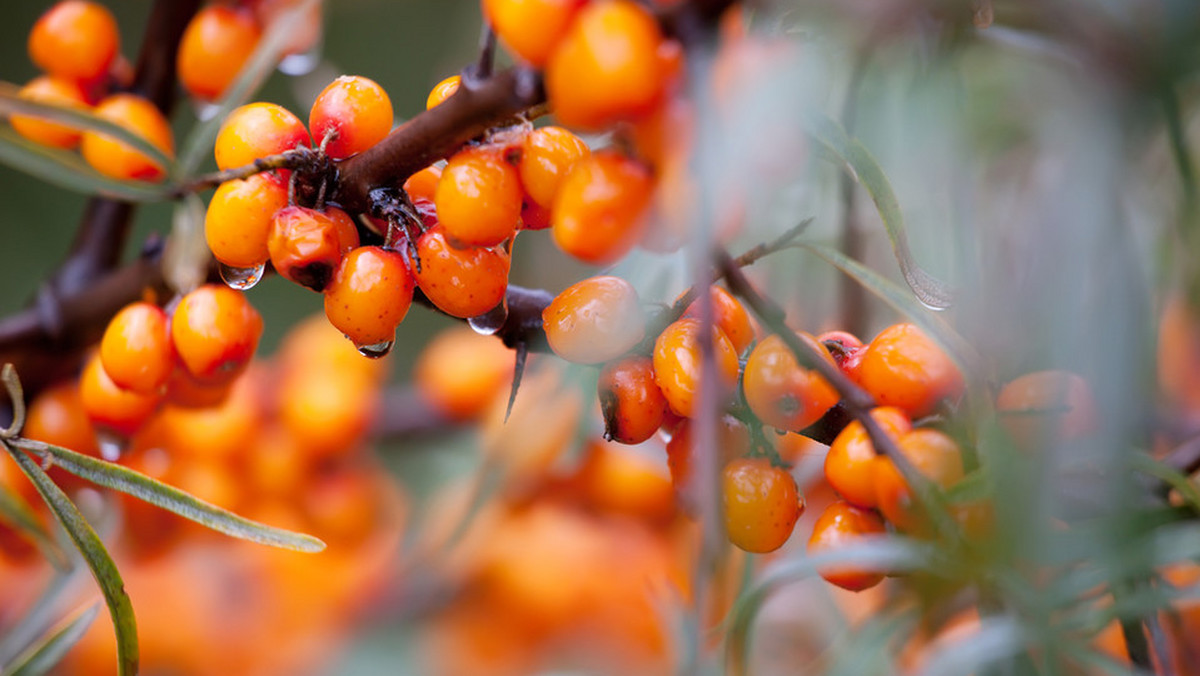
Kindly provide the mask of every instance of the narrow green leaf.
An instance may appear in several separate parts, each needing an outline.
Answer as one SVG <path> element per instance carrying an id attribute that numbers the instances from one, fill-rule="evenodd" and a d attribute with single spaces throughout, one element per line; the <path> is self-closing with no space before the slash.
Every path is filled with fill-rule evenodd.
<path id="1" fill-rule="evenodd" d="M 50 633 L 19 656 L 10 664 L 5 666 L 2 672 L 8 676 L 40 676 L 49 672 L 82 637 L 100 611 L 100 604 L 95 604 L 80 612 L 74 617 Z"/>
<path id="2" fill-rule="evenodd" d="M 888 234 L 903 277 L 917 298 L 930 309 L 943 310 L 953 305 L 955 293 L 947 284 L 927 272 L 914 259 L 909 244 L 902 211 L 887 176 L 873 156 L 857 139 L 850 137 L 842 126 L 827 115 L 817 114 L 806 120 L 809 135 L 844 162 L 854 173 L 859 183 L 867 190 L 875 204 Z"/>
<path id="3" fill-rule="evenodd" d="M 1200 490 L 1181 472 L 1141 452 L 1131 454 L 1133 469 L 1149 476 L 1162 480 L 1175 489 L 1188 505 L 1193 509 L 1200 511 Z"/>
<path id="4" fill-rule="evenodd" d="M 0 641 L 0 664 L 10 663 L 30 645 L 49 630 L 60 611 L 62 599 L 72 587 L 75 576 L 82 573 L 73 567 L 71 573 L 59 572 L 48 580 L 46 587 L 32 604 L 14 624 L 6 626 L 6 632 Z"/>
<path id="5" fill-rule="evenodd" d="M 41 457 L 50 457 L 53 463 L 66 471 L 99 485 L 125 493 L 227 535 L 263 544 L 310 553 L 322 551 L 326 545 L 318 538 L 265 525 L 245 518 L 201 500 L 187 493 L 125 467 L 63 448 L 21 438 L 14 443 Z"/>
<path id="6" fill-rule="evenodd" d="M 100 587 L 111 614 L 116 635 L 118 664 L 120 676 L 131 676 L 137 673 L 139 660 L 136 623 L 130 599 L 125 590 L 123 579 L 100 539 L 73 503 L 32 458 L 14 447 L 8 442 L 4 442 L 4 447 L 28 476 L 76 546 Z"/>
<path id="7" fill-rule="evenodd" d="M 988 474 L 982 469 L 978 469 L 965 476 L 955 484 L 946 490 L 944 497 L 945 501 L 949 504 L 967 503 L 979 501 L 991 497 L 992 486 Z"/>
<path id="8" fill-rule="evenodd" d="M 64 553 L 36 517 L 26 501 L 6 487 L 0 486 L 0 522 L 7 524 L 39 548 L 50 563 L 57 569 L 61 571 L 69 570 L 71 566 Z"/>

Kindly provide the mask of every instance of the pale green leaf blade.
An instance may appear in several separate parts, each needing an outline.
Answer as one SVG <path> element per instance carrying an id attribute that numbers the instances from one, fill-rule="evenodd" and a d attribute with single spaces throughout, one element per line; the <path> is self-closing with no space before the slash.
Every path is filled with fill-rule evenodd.
<path id="1" fill-rule="evenodd" d="M 49 672 L 82 637 L 99 613 L 100 608 L 99 604 L 95 604 L 82 611 L 32 646 L 2 670 L 8 676 L 40 676 Z"/>
<path id="2" fill-rule="evenodd" d="M 39 548 L 50 563 L 61 572 L 67 570 L 71 567 L 64 554 L 47 531 L 37 520 L 28 504 L 22 498 L 5 487 L 0 486 L 0 522 L 5 523 L 26 537 Z"/>
<path id="3" fill-rule="evenodd" d="M 1160 480 L 1174 488 L 1189 506 L 1196 510 L 1200 511 L 1200 490 L 1181 472 L 1155 459 L 1144 453 L 1138 452 L 1130 455 L 1133 468 L 1137 471 Z"/>

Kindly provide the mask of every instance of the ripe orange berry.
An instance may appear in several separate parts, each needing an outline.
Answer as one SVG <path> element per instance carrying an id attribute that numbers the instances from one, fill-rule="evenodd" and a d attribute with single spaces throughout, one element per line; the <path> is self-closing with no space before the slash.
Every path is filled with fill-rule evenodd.
<path id="1" fill-rule="evenodd" d="M 736 352 L 740 355 L 753 343 L 756 334 L 754 325 L 748 312 L 742 304 L 726 290 L 717 286 L 710 286 L 710 296 L 712 300 L 713 320 L 722 330 L 730 340 Z M 685 310 L 683 317 L 699 318 L 698 301 L 693 301 Z"/>
<path id="2" fill-rule="evenodd" d="M 1067 371 L 1052 370 L 1029 373 L 1012 380 L 1002 388 L 996 399 L 996 411 L 1000 423 L 1020 448 L 1030 450 L 1043 445 L 1084 438 L 1095 432 L 1100 424 L 1093 395 L 1086 381 L 1078 375 Z"/>
<path id="3" fill-rule="evenodd" d="M 105 428 L 123 436 L 131 436 L 141 428 L 156 411 L 162 399 L 162 393 L 143 394 L 118 387 L 104 371 L 98 355 L 93 355 L 87 362 L 80 378 L 79 387 L 81 401 L 89 419 L 98 427 Z"/>
<path id="4" fill-rule="evenodd" d="M 111 12 L 99 3 L 82 0 L 65 0 L 58 3 L 40 17 L 31 30 L 27 45 L 31 60 L 41 69 L 54 76 L 82 83 L 94 82 L 107 74 L 119 52 L 119 33 L 117 23 Z"/>
<path id="5" fill-rule="evenodd" d="M 653 178 L 645 166 L 635 160 L 615 151 L 601 151 L 579 160 L 559 185 L 552 212 L 552 232 L 555 241 L 562 250 L 586 262 L 599 265 L 612 262 L 629 252 L 641 238 L 645 227 L 645 213 L 653 193 Z"/>
<path id="6" fill-rule="evenodd" d="M 767 553 L 777 550 L 788 540 L 804 506 L 794 479 L 786 469 L 773 466 L 767 458 L 740 458 L 732 461 L 725 466 L 722 479 L 724 515 L 727 536 L 733 544 L 746 551 L 756 553 Z"/>
<path id="7" fill-rule="evenodd" d="M 220 405 L 228 397 L 233 381 L 211 383 L 199 380 L 188 371 L 181 363 L 173 371 L 168 381 L 166 395 L 166 402 L 175 407 L 193 409 L 204 409 Z"/>
<path id="8" fill-rule="evenodd" d="M 285 373 L 278 397 L 279 418 L 294 438 L 306 458 L 316 460 L 344 457 L 358 448 L 366 431 L 377 415 L 380 407 L 380 393 L 377 380 L 355 370 L 334 370 L 327 366 L 314 365 Z M 354 355 L 361 361 L 368 361 L 361 355 Z"/>
<path id="9" fill-rule="evenodd" d="M 171 336 L 180 359 L 190 374 L 202 382 L 214 384 L 231 381 L 245 370 L 254 354 L 263 328 L 262 318 L 242 293 L 221 285 L 208 284 L 194 290 L 183 297 L 174 311 L 171 324 Z"/>
<path id="10" fill-rule="evenodd" d="M 325 292 L 324 302 L 326 315 L 330 322 L 361 349 L 391 343 L 395 338 L 396 329 L 405 316 L 411 304 L 414 281 L 404 257 L 400 253 L 374 246 L 364 246 L 353 250 L 343 258 Z"/>
<path id="11" fill-rule="evenodd" d="M 942 400 L 959 396 L 964 388 L 963 376 L 949 356 L 913 324 L 897 324 L 881 332 L 866 348 L 857 370 L 858 380 L 862 387 L 875 397 L 880 405 L 901 407 L 914 419 L 930 414 Z"/>
<path id="12" fill-rule="evenodd" d="M 25 437 L 66 448 L 85 454 L 96 455 L 98 451 L 94 429 L 83 405 L 78 384 L 71 380 L 50 387 L 44 390 L 33 399 L 28 408 L 26 422 L 22 432 Z"/>
<path id="13" fill-rule="evenodd" d="M 277 211 L 273 217 L 267 242 L 271 263 L 278 273 L 291 281 L 319 292 L 325 289 L 342 258 L 360 244 L 358 233 L 353 221 L 343 210 L 329 206 L 323 211 L 297 206 L 289 206 Z"/>
<path id="14" fill-rule="evenodd" d="M 165 312 L 156 305 L 145 302 L 136 302 L 124 307 L 109 323 L 101 341 L 99 355 L 106 373 L 118 387 L 145 394 L 158 393 L 165 387 L 176 364 L 174 349 L 171 342 L 169 320 Z"/>
<path id="15" fill-rule="evenodd" d="M 633 286 L 623 279 L 609 276 L 599 276 L 583 280 L 564 290 L 547 306 L 542 315 L 547 341 L 554 352 L 564 359 L 577 363 L 593 364 L 605 362 L 624 354 L 644 338 L 644 321 L 638 295 Z"/>
<path id="16" fill-rule="evenodd" d="M 444 79 L 434 86 L 427 97 L 426 106 L 427 110 L 435 107 L 454 94 L 459 88 L 461 81 L 461 75 L 453 75 Z"/>
<path id="17" fill-rule="evenodd" d="M 960 449 L 953 439 L 944 433 L 934 429 L 918 429 L 901 436 L 897 444 L 899 449 L 919 473 L 943 490 L 950 487 L 962 479 L 964 473 Z M 921 513 L 916 510 L 911 489 L 892 459 L 881 455 L 873 462 L 873 481 L 875 485 L 877 507 L 884 517 L 902 530 L 913 532 L 923 526 Z"/>
<path id="18" fill-rule="evenodd" d="M 466 318 L 479 316 L 498 306 L 504 299 L 507 290 L 511 256 L 501 248 L 476 247 L 458 250 L 449 244 L 443 226 L 437 225 L 420 236 L 417 241 L 417 254 L 421 265 L 415 274 L 417 284 L 428 299 L 444 312 L 455 317 Z"/>
<path id="19" fill-rule="evenodd" d="M 403 188 L 412 201 L 425 200 L 433 202 L 437 184 L 442 176 L 442 167 L 438 165 L 430 165 L 409 177 L 405 182 Z"/>
<path id="20" fill-rule="evenodd" d="M 543 67 L 566 32 L 576 12 L 587 0 L 482 0 L 483 13 L 500 39 L 517 57 L 536 67 Z"/>
<path id="21" fill-rule="evenodd" d="M 464 325 L 441 332 L 422 350 L 414 366 L 414 379 L 418 388 L 436 408 L 455 420 L 466 420 L 480 416 L 491 401 L 510 384 L 515 365 L 513 352 L 494 337 L 481 335 Z"/>
<path id="22" fill-rule="evenodd" d="M 83 111 L 89 108 L 84 90 L 75 82 L 50 76 L 42 76 L 32 80 L 19 90 L 18 96 L 23 99 L 65 107 Z M 82 136 L 82 131 L 76 128 L 31 116 L 14 115 L 9 119 L 13 129 L 27 139 L 45 145 L 67 149 L 77 146 Z"/>
<path id="23" fill-rule="evenodd" d="M 266 262 L 269 258 L 268 239 L 275 214 L 288 205 L 287 186 L 270 174 L 260 173 L 243 180 L 226 181 L 217 188 L 209 204 L 205 219 L 205 234 L 207 243 L 215 258 L 225 265 L 236 268 L 253 268 Z"/>
<path id="24" fill-rule="evenodd" d="M 842 497 L 852 504 L 866 508 L 876 507 L 877 502 L 873 467 L 877 452 L 862 424 L 854 420 L 838 434 L 825 457 L 824 470 L 827 481 Z M 882 407 L 871 410 L 871 415 L 891 438 L 898 439 L 911 430 L 911 423 L 905 412 L 895 407 Z"/>
<path id="25" fill-rule="evenodd" d="M 216 405 L 202 408 L 166 407 L 161 418 L 166 448 L 175 458 L 186 457 L 210 461 L 230 459 L 255 447 L 257 436 L 265 420 L 264 402 L 264 375 L 257 366 L 232 381 L 224 399 Z"/>
<path id="26" fill-rule="evenodd" d="M 817 520 L 808 544 L 808 552 L 812 554 L 850 546 L 860 539 L 884 533 L 886 529 L 882 520 L 874 512 L 856 507 L 844 501 L 839 501 L 829 505 Z M 879 584 L 885 578 L 883 573 L 861 570 L 845 564 L 823 567 L 818 573 L 828 582 L 849 591 L 861 591 Z"/>
<path id="27" fill-rule="evenodd" d="M 667 444 L 667 459 L 671 477 L 677 491 L 685 491 L 692 481 L 696 451 L 692 437 L 692 420 L 683 418 L 675 427 Z M 748 453 L 751 448 L 750 432 L 742 422 L 730 415 L 724 415 L 717 421 L 717 454 L 722 467 L 731 461 Z"/>
<path id="28" fill-rule="evenodd" d="M 566 129 L 554 126 L 547 126 L 530 132 L 523 140 L 521 158 L 519 165 L 520 178 L 525 191 L 536 204 L 546 208 L 552 208 L 561 182 L 577 162 L 590 154 L 590 149 L 584 141 Z"/>
<path id="29" fill-rule="evenodd" d="M 626 444 L 637 444 L 647 440 L 657 431 L 664 421 L 667 408 L 666 400 L 654 379 L 652 359 L 639 355 L 628 357 L 608 363 L 601 371 L 597 386 L 598 394 L 605 422 L 605 439 Z"/>
<path id="30" fill-rule="evenodd" d="M 291 112 L 276 104 L 259 102 L 244 105 L 231 112 L 222 125 L 215 140 L 214 153 L 218 169 L 223 170 L 247 165 L 259 158 L 284 152 L 302 145 L 311 145 L 309 134 L 303 123 Z"/>
<path id="31" fill-rule="evenodd" d="M 389 97 L 380 85 L 367 77 L 343 75 L 334 80 L 317 97 L 312 106 L 309 117 L 309 128 L 318 147 L 325 143 L 325 151 L 332 159 L 344 159 L 364 151 L 376 144 L 389 134 L 394 121 L 393 107 Z M 332 139 L 326 143 L 326 138 L 332 135 Z"/>
<path id="32" fill-rule="evenodd" d="M 840 400 L 837 391 L 815 371 L 800 366 L 787 346 L 779 336 L 773 334 L 754 348 L 746 362 L 743 378 L 743 388 L 747 402 L 754 414 L 765 423 L 781 430 L 797 432 L 816 422 Z M 799 337 L 822 355 L 831 364 L 835 363 L 827 350 L 809 334 L 800 332 Z"/>
<path id="33" fill-rule="evenodd" d="M 179 43 L 176 65 L 179 82 L 193 97 L 209 101 L 219 99 L 238 75 L 258 45 L 262 32 L 256 17 L 247 9 L 218 5 L 210 5 L 198 11 L 189 22 Z"/>
<path id="34" fill-rule="evenodd" d="M 714 376 L 701 372 L 700 320 L 687 318 L 671 323 L 656 339 L 653 356 L 653 362 L 656 380 L 673 411 L 681 416 L 692 417 L 695 412 L 694 403 L 702 378 Z M 719 386 L 723 390 L 736 384 L 739 367 L 738 358 L 729 340 L 719 328 L 713 325 L 711 337 Z"/>
<path id="35" fill-rule="evenodd" d="M 81 152 L 87 163 L 102 174 L 119 179 L 133 179 L 149 181 L 161 181 L 166 175 L 166 169 L 142 153 L 107 135 L 93 131 L 88 131 L 83 134 L 81 142 Z M 97 116 L 121 126 L 148 141 L 169 158 L 173 158 L 174 150 L 173 131 L 161 111 L 146 99 L 132 94 L 115 94 L 101 101 L 93 111 Z"/>
<path id="36" fill-rule="evenodd" d="M 449 236 L 456 242 L 466 246 L 494 246 L 513 236 L 519 221 L 522 204 L 522 194 L 518 172 L 501 154 L 494 149 L 478 147 L 461 151 L 451 158 L 444 168 L 436 189 L 434 201 L 439 219 Z"/>
<path id="37" fill-rule="evenodd" d="M 590 130 L 599 129 L 619 120 L 638 116 L 651 111 L 663 92 L 665 81 L 658 50 L 663 39 L 656 21 L 647 10 L 631 0 L 591 3 L 581 10 L 549 59 L 546 68 L 546 91 L 556 117 L 565 125 Z"/>

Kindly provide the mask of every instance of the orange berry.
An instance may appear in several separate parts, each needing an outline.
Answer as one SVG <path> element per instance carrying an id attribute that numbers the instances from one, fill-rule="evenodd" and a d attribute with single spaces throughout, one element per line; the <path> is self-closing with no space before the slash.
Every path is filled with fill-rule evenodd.
<path id="1" fill-rule="evenodd" d="M 755 327 L 747 310 L 736 298 L 723 288 L 716 286 L 710 286 L 710 296 L 712 300 L 713 320 L 722 330 L 730 340 L 736 352 L 740 355 L 753 343 L 756 335 Z M 698 318 L 699 314 L 698 301 L 693 301 L 685 310 L 683 317 Z"/>
<path id="2" fill-rule="evenodd" d="M 816 521 L 807 549 L 810 554 L 847 547 L 864 538 L 885 533 L 884 522 L 874 512 L 856 507 L 844 501 L 839 501 L 829 505 Z M 819 573 L 827 582 L 851 591 L 861 591 L 879 584 L 885 578 L 883 573 L 857 569 L 847 564 L 822 567 Z"/>
<path id="3" fill-rule="evenodd" d="M 840 432 L 831 445 L 825 459 L 824 470 L 827 481 L 843 498 L 855 505 L 866 508 L 875 507 L 877 502 L 873 467 L 877 452 L 861 422 L 853 421 Z M 892 407 L 874 408 L 870 414 L 890 437 L 898 439 L 911 430 L 911 423 L 905 411 Z"/>
<path id="4" fill-rule="evenodd" d="M 253 369 L 232 381 L 224 399 L 216 405 L 202 408 L 167 407 L 163 412 L 164 444 L 173 457 L 187 457 L 211 461 L 229 459 L 255 448 L 258 434 L 265 420 L 263 397 L 264 374 Z"/>
<path id="5" fill-rule="evenodd" d="M 436 189 L 434 201 L 439 219 L 447 234 L 457 243 L 467 246 L 495 246 L 513 235 L 519 222 L 522 205 L 522 194 L 518 172 L 500 153 L 492 149 L 477 147 L 461 151 L 452 157 L 444 168 Z"/>
<path id="6" fill-rule="evenodd" d="M 319 292 L 325 289 L 342 258 L 360 243 L 357 229 L 352 219 L 343 211 L 335 207 L 328 207 L 323 211 L 297 206 L 289 206 L 275 212 L 270 228 L 267 245 L 272 265 L 280 275 L 291 281 Z"/>
<path id="7" fill-rule="evenodd" d="M 443 226 L 437 225 L 423 233 L 417 241 L 417 254 L 421 265 L 415 274 L 417 284 L 429 300 L 441 310 L 452 316 L 466 318 L 482 315 L 496 307 L 504 300 L 507 289 L 511 256 L 501 248 L 476 247 L 458 250 L 449 244 Z"/>
<path id="8" fill-rule="evenodd" d="M 215 140 L 214 153 L 218 169 L 225 170 L 250 164 L 256 159 L 284 152 L 302 145 L 311 145 L 309 134 L 303 123 L 291 112 L 276 104 L 259 102 L 241 106 L 230 113 L 223 123 Z"/>
<path id="9" fill-rule="evenodd" d="M 85 111 L 89 109 L 85 92 L 78 83 L 45 75 L 32 80 L 19 90 L 18 95 L 22 99 Z M 14 115 L 9 119 L 13 129 L 26 138 L 40 144 L 67 149 L 71 149 L 78 145 L 82 136 L 82 131 L 74 127 L 52 122 L 34 116 Z"/>
<path id="10" fill-rule="evenodd" d="M 278 400 L 279 418 L 306 457 L 317 460 L 346 456 L 360 445 L 368 428 L 379 412 L 380 394 L 377 381 L 355 370 L 336 370 L 318 365 L 285 372 Z"/>
<path id="11" fill-rule="evenodd" d="M 430 165 L 409 177 L 405 182 L 403 188 L 412 201 L 423 200 L 433 202 L 437 184 L 442 176 L 442 167 L 438 165 Z"/>
<path id="12" fill-rule="evenodd" d="M 550 57 L 566 32 L 576 12 L 587 0 L 482 0 L 483 13 L 500 39 L 517 57 L 536 67 L 542 67 Z"/>
<path id="13" fill-rule="evenodd" d="M 168 381 L 166 395 L 166 402 L 173 406 L 181 408 L 200 409 L 217 406 L 225 401 L 231 389 L 233 381 L 218 382 L 214 383 L 201 381 L 188 372 L 187 368 L 180 364 L 173 371 Z"/>
<path id="14" fill-rule="evenodd" d="M 194 97 L 209 101 L 219 99 L 238 75 L 257 47 L 262 31 L 254 15 L 245 9 L 218 5 L 210 5 L 198 11 L 192 18 L 185 30 L 178 47 L 176 66 L 180 84 Z"/>
<path id="15" fill-rule="evenodd" d="M 701 373 L 701 325 L 699 320 L 689 318 L 675 321 L 656 338 L 653 355 L 653 361 L 656 380 L 673 411 L 681 416 L 692 417 L 694 413 L 694 400 L 699 390 L 701 379 L 713 375 Z M 736 383 L 739 367 L 738 358 L 729 340 L 718 327 L 713 326 L 711 336 L 719 386 L 723 390 Z"/>
<path id="16" fill-rule="evenodd" d="M 1053 370 L 1029 373 L 1012 380 L 1002 388 L 996 399 L 996 412 L 1001 425 L 1021 448 L 1028 450 L 1043 445 L 1084 438 L 1095 432 L 1100 424 L 1093 395 L 1086 381 L 1078 375 L 1067 371 Z"/>
<path id="17" fill-rule="evenodd" d="M 49 387 L 41 392 L 30 402 L 22 435 L 28 438 L 93 456 L 99 455 L 95 429 L 82 402 L 79 384 L 73 381 L 67 381 Z M 68 473 L 59 468 L 52 467 L 49 472 L 51 478 L 65 490 L 70 490 L 88 485 L 86 481 Z"/>
<path id="18" fill-rule="evenodd" d="M 364 246 L 353 250 L 342 259 L 325 291 L 324 303 L 326 315 L 331 323 L 361 349 L 387 344 L 389 348 L 395 337 L 396 329 L 407 313 L 412 300 L 414 279 L 402 254 L 375 246 Z"/>
<path id="19" fill-rule="evenodd" d="M 637 444 L 647 440 L 657 431 L 664 421 L 668 403 L 655 381 L 652 359 L 641 355 L 628 357 L 606 364 L 601 371 L 597 386 L 598 394 L 605 422 L 605 439 L 626 444 Z"/>
<path id="20" fill-rule="evenodd" d="M 455 420 L 466 420 L 480 416 L 491 401 L 511 383 L 515 363 L 513 352 L 494 337 L 481 335 L 467 327 L 461 326 L 442 331 L 423 348 L 414 366 L 414 380 L 421 392 L 438 409 Z"/>
<path id="21" fill-rule="evenodd" d="M 174 311 L 171 324 L 171 336 L 180 359 L 190 374 L 200 381 L 213 384 L 230 381 L 244 371 L 254 354 L 263 329 L 262 317 L 242 293 L 221 285 L 208 284 L 194 290 L 183 297 Z"/>
<path id="22" fill-rule="evenodd" d="M 556 116 L 564 125 L 591 130 L 600 129 L 616 121 L 648 113 L 659 100 L 664 88 L 665 80 L 658 51 L 663 39 L 656 20 L 645 8 L 629 0 L 592 3 L 581 10 L 549 59 L 546 68 L 546 91 Z"/>
<path id="23" fill-rule="evenodd" d="M 612 262 L 624 255 L 640 240 L 645 226 L 645 213 L 653 193 L 653 180 L 648 170 L 640 163 L 615 151 L 602 151 L 579 160 L 560 184 L 552 212 L 552 232 L 555 241 L 562 250 L 585 262 L 598 265 Z"/>
<path id="24" fill-rule="evenodd" d="M 602 363 L 618 357 L 636 346 L 644 336 L 644 321 L 638 295 L 633 286 L 623 279 L 609 276 L 598 276 L 583 280 L 562 291 L 542 313 L 543 324 L 549 345 L 556 354 L 570 362 L 590 364 Z"/>
<path id="25" fill-rule="evenodd" d="M 934 429 L 918 429 L 901 436 L 897 444 L 900 450 L 921 475 L 943 490 L 950 487 L 962 479 L 964 473 L 961 452 L 957 444 L 947 435 Z M 877 505 L 883 516 L 902 530 L 913 532 L 923 526 L 921 513 L 916 510 L 913 504 L 914 499 L 910 487 L 891 458 L 879 455 L 874 461 L 873 468 Z"/>
<path id="26" fill-rule="evenodd" d="M 459 88 L 461 81 L 461 75 L 453 75 L 444 79 L 434 86 L 427 97 L 426 106 L 427 110 L 435 107 L 453 95 Z"/>
<path id="27" fill-rule="evenodd" d="M 562 181 L 576 163 L 589 155 L 591 151 L 584 141 L 566 129 L 554 126 L 547 126 L 530 132 L 523 140 L 519 171 L 522 184 L 527 194 L 538 206 L 552 208 Z"/>
<path id="28" fill-rule="evenodd" d="M 65 0 L 58 3 L 40 17 L 30 32 L 27 45 L 31 60 L 41 69 L 54 76 L 78 82 L 94 82 L 107 74 L 119 52 L 119 33 L 117 23 L 111 12 L 102 4 L 81 0 Z"/>
<path id="29" fill-rule="evenodd" d="M 858 380 L 861 386 L 876 398 L 880 405 L 901 407 L 914 419 L 930 414 L 942 400 L 959 396 L 964 388 L 963 376 L 956 365 L 942 349 L 913 324 L 898 324 L 884 330 L 868 345 L 857 368 Z"/>
<path id="30" fill-rule="evenodd" d="M 331 325 L 327 318 L 322 313 L 310 317 L 293 326 L 282 341 L 275 362 L 282 371 L 308 371 L 317 369 L 333 371 L 351 371 L 374 383 L 382 382 L 387 377 L 388 361 L 364 358 L 346 339 L 344 335 Z"/>
<path id="31" fill-rule="evenodd" d="M 774 466 L 765 458 L 740 458 L 732 461 L 724 467 L 722 479 L 724 515 L 727 536 L 733 544 L 746 551 L 756 553 L 767 553 L 777 550 L 788 540 L 804 506 L 794 479 L 787 470 Z"/>
<path id="32" fill-rule="evenodd" d="M 208 206 L 205 218 L 205 234 L 207 243 L 215 258 L 225 265 L 236 268 L 253 268 L 266 262 L 269 258 L 268 239 L 275 214 L 288 205 L 287 187 L 272 175 L 260 173 L 243 180 L 227 181 L 218 186 Z"/>
<path id="33" fill-rule="evenodd" d="M 130 436 L 137 432 L 156 411 L 162 398 L 160 393 L 143 394 L 118 387 L 104 371 L 98 355 L 93 355 L 86 363 L 79 384 L 81 401 L 89 419 L 98 427 L 105 428 L 123 436 Z"/>
<path id="34" fill-rule="evenodd" d="M 676 513 L 674 493 L 669 476 L 661 457 L 655 458 L 639 449 L 610 444 L 599 441 L 592 441 L 587 444 L 577 479 L 578 493 L 583 500 L 603 513 L 628 515 L 653 523 L 666 523 Z"/>
<path id="35" fill-rule="evenodd" d="M 671 477 L 677 491 L 685 491 L 692 481 L 692 475 L 696 452 L 692 438 L 692 421 L 684 418 L 675 428 L 667 445 L 667 459 Z M 716 441 L 718 458 L 722 466 L 748 453 L 751 448 L 751 440 L 749 431 L 743 423 L 730 415 L 724 415 L 717 421 L 717 437 Z"/>
<path id="36" fill-rule="evenodd" d="M 343 75 L 334 80 L 316 97 L 309 115 L 309 126 L 316 144 L 320 146 L 324 143 L 326 153 L 333 159 L 344 159 L 369 149 L 388 135 L 394 122 L 393 108 L 389 97 L 380 85 L 367 77 Z"/>
<path id="37" fill-rule="evenodd" d="M 99 357 L 106 373 L 118 387 L 145 394 L 158 393 L 165 387 L 176 364 L 174 349 L 171 342 L 169 320 L 165 312 L 156 305 L 145 302 L 136 302 L 126 306 L 113 317 L 106 329 L 100 344 Z"/>
<path id="38" fill-rule="evenodd" d="M 743 388 L 747 403 L 756 416 L 765 423 L 781 430 L 798 432 L 814 423 L 839 401 L 838 392 L 815 371 L 800 366 L 789 348 L 779 336 L 772 335 L 756 346 L 749 356 L 744 369 Z M 798 336 L 832 365 L 833 359 L 825 348 L 807 333 L 799 332 Z"/>
<path id="39" fill-rule="evenodd" d="M 139 151 L 107 135 L 93 131 L 86 131 L 82 137 L 80 149 L 85 161 L 100 173 L 118 179 L 133 179 L 149 181 L 161 181 L 166 175 L 166 168 Z M 146 99 L 132 94 L 115 94 L 101 101 L 93 111 L 97 116 L 121 126 L 149 142 L 170 159 L 174 154 L 173 133 L 169 123 L 159 109 Z"/>

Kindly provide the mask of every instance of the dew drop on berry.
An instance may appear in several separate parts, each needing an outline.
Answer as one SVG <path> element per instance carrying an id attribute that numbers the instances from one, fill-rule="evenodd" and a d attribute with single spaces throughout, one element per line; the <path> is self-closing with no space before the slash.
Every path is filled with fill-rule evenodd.
<path id="1" fill-rule="evenodd" d="M 115 462 L 119 460 L 128 446 L 128 440 L 118 435 L 108 431 L 98 430 L 96 433 L 96 439 L 101 458 L 110 462 Z"/>
<path id="2" fill-rule="evenodd" d="M 507 301 L 505 297 L 496 307 L 480 315 L 468 319 L 468 325 L 477 333 L 481 335 L 493 335 L 501 329 L 507 320 L 508 316 Z"/>
<path id="3" fill-rule="evenodd" d="M 384 341 L 382 342 L 366 345 L 356 345 L 356 348 L 360 354 L 368 358 L 375 359 L 381 358 L 389 354 L 394 344 L 394 341 Z"/>
<path id="4" fill-rule="evenodd" d="M 265 264 L 246 268 L 236 267 L 219 264 L 219 271 L 222 279 L 228 287 L 237 290 L 244 291 L 253 288 L 263 277 L 265 270 Z"/>

